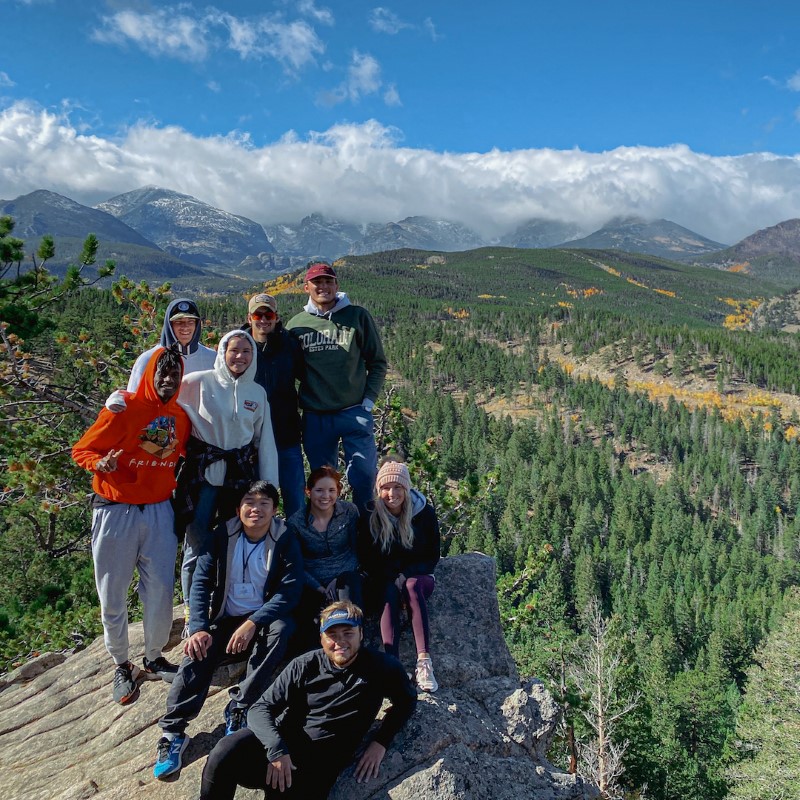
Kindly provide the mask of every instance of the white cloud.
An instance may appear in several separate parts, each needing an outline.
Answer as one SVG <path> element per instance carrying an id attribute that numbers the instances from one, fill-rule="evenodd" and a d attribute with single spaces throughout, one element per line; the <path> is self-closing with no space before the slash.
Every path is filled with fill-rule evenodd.
<path id="1" fill-rule="evenodd" d="M 409 23 L 402 21 L 399 16 L 386 7 L 377 7 L 372 9 L 369 18 L 369 23 L 374 31 L 391 35 L 396 34 L 405 29 L 414 27 Z"/>
<path id="2" fill-rule="evenodd" d="M 381 69 L 377 60 L 372 55 L 354 51 L 348 71 L 347 87 L 350 98 L 356 100 L 362 95 L 371 94 L 377 92 L 381 85 Z"/>
<path id="3" fill-rule="evenodd" d="M 800 69 L 795 74 L 788 79 L 786 83 L 787 88 L 791 90 L 791 91 L 800 92 Z"/>
<path id="4" fill-rule="evenodd" d="M 323 7 L 317 7 L 313 0 L 299 0 L 297 7 L 300 13 L 313 19 L 320 24 L 329 25 L 333 25 L 335 20 L 333 14 L 330 9 Z"/>
<path id="5" fill-rule="evenodd" d="M 0 87 L 6 88 L 10 88 L 16 85 L 6 72 L 0 70 Z"/>
<path id="6" fill-rule="evenodd" d="M 95 29 L 91 35 L 94 40 L 110 44 L 125 44 L 129 42 L 137 45 L 145 52 L 153 56 L 160 56 L 164 55 L 187 61 L 200 61 L 208 55 L 210 44 L 208 26 L 203 18 L 198 19 L 181 12 L 190 10 L 187 5 L 181 5 L 173 8 L 165 8 L 148 12 L 140 12 L 133 10 L 122 10 L 101 18 L 103 27 Z"/>
<path id="7" fill-rule="evenodd" d="M 423 21 L 423 28 L 430 36 L 433 41 L 436 41 L 442 38 L 440 34 L 437 33 L 435 26 L 431 18 L 429 17 Z"/>
<path id="8" fill-rule="evenodd" d="M 210 6 L 201 14 L 196 14 L 190 5 L 182 4 L 146 12 L 124 10 L 102 17 L 102 26 L 93 31 L 92 36 L 96 41 L 119 45 L 132 43 L 150 55 L 168 57 L 189 61 L 204 61 L 213 51 L 228 50 L 235 52 L 243 59 L 275 58 L 288 72 L 296 71 L 312 62 L 325 51 L 324 45 L 312 26 L 304 20 L 285 21 L 277 15 L 264 15 L 252 18 L 238 17 Z M 316 9 L 310 1 L 304 4 L 306 13 L 312 12 L 326 20 L 325 10 Z"/>
<path id="9" fill-rule="evenodd" d="M 281 63 L 287 70 L 295 71 L 315 61 L 316 56 L 324 53 L 324 45 L 314 30 L 306 21 L 300 20 L 287 23 L 272 17 L 262 17 L 254 20 L 239 18 L 224 12 L 216 12 L 208 15 L 209 19 L 227 27 L 229 34 L 228 47 L 244 59 L 270 57 Z"/>
<path id="10" fill-rule="evenodd" d="M 416 214 L 464 222 L 488 237 L 498 236 L 533 217 L 574 221 L 590 232 L 615 215 L 635 214 L 650 218 L 667 218 L 718 241 L 732 243 L 759 229 L 800 215 L 800 158 L 759 152 L 735 157 L 714 157 L 694 152 L 682 144 L 663 148 L 623 147 L 600 153 L 538 149 L 476 153 L 444 153 L 402 146 L 402 133 L 375 122 L 337 125 L 323 132 L 288 133 L 274 143 L 257 148 L 246 133 L 201 138 L 179 128 L 140 123 L 114 139 L 79 132 L 68 116 L 19 102 L 0 110 L 0 193 L 7 199 L 43 187 L 91 204 L 147 184 L 165 186 L 266 224 L 297 220 L 315 210 L 333 218 L 358 222 L 398 220 Z"/>
<path id="11" fill-rule="evenodd" d="M 211 91 L 215 93 L 220 93 L 222 89 L 221 85 L 217 81 L 211 80 L 207 82 L 207 88 Z"/>
<path id="12" fill-rule="evenodd" d="M 331 90 L 320 94 L 317 101 L 324 105 L 334 105 L 345 101 L 358 102 L 363 96 L 377 93 L 382 88 L 381 68 L 379 62 L 371 55 L 354 50 L 347 71 L 347 77 L 339 86 Z M 390 100 L 394 100 L 396 105 L 399 98 L 396 89 L 392 92 L 392 86 L 387 92 Z"/>
<path id="13" fill-rule="evenodd" d="M 394 84 L 390 84 L 384 93 L 383 98 L 386 105 L 395 107 L 403 105 L 396 87 Z"/>
<path id="14" fill-rule="evenodd" d="M 797 122 L 800 122 L 800 107 L 799 107 L 795 109 L 794 113 L 794 117 Z"/>

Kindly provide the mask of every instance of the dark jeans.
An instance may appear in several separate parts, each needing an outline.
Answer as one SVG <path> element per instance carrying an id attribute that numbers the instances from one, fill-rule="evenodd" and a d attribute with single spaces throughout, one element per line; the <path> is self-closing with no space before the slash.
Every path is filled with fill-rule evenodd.
<path id="1" fill-rule="evenodd" d="M 242 729 L 220 740 L 210 753 L 202 774 L 200 800 L 233 800 L 237 786 L 265 790 L 268 762 L 265 748 L 250 729 Z M 292 773 L 292 787 L 284 792 L 269 788 L 264 791 L 266 800 L 325 800 L 347 761 L 340 758 L 331 758 L 325 748 L 309 743 L 303 750 L 291 752 L 293 764 L 297 767 Z"/>
<path id="2" fill-rule="evenodd" d="M 399 652 L 400 610 L 401 602 L 407 605 L 414 635 L 417 653 L 429 652 L 429 624 L 426 600 L 434 591 L 435 581 L 433 575 L 421 575 L 407 578 L 401 589 L 394 583 L 387 584 L 384 591 L 384 605 L 380 623 L 382 638 L 385 652 L 397 657 Z"/>
<path id="3" fill-rule="evenodd" d="M 300 444 L 299 443 L 278 449 L 278 463 L 280 490 L 283 503 L 283 518 L 288 519 L 291 515 L 304 506 L 305 500 L 305 480 L 303 456 Z"/>
<path id="4" fill-rule="evenodd" d="M 352 498 L 360 513 L 365 513 L 366 505 L 373 497 L 374 485 L 377 472 L 377 452 L 374 434 L 373 414 L 360 405 L 334 412 L 322 413 L 303 411 L 303 446 L 311 470 L 327 464 L 338 469 L 338 449 L 341 440 L 348 481 L 352 490 Z"/>
<path id="5" fill-rule="evenodd" d="M 189 722 L 199 714 L 207 696 L 214 671 L 224 656 L 226 647 L 232 634 L 248 617 L 224 617 L 211 626 L 212 642 L 204 659 L 198 661 L 185 656 L 171 686 L 167 700 L 167 712 L 158 722 L 164 732 L 183 733 Z M 295 626 L 291 619 L 278 619 L 259 631 L 252 640 L 245 678 L 229 691 L 231 699 L 236 705 L 247 708 L 255 702 L 267 688 L 273 673 L 285 654 L 289 638 Z"/>
<path id="6" fill-rule="evenodd" d="M 294 611 L 294 618 L 297 624 L 297 631 L 293 645 L 293 652 L 298 654 L 320 647 L 319 630 L 319 620 L 321 609 L 333 602 L 339 600 L 349 600 L 362 608 L 362 578 L 358 572 L 347 572 L 339 575 L 324 596 L 319 592 L 304 586 L 300 601 Z"/>
<path id="7" fill-rule="evenodd" d="M 181 572 L 181 585 L 184 602 L 188 607 L 192 580 L 198 557 L 208 551 L 212 542 L 214 528 L 218 519 L 224 521 L 234 515 L 236 492 L 226 487 L 219 487 L 203 482 L 200 487 L 193 518 L 186 524 Z"/>

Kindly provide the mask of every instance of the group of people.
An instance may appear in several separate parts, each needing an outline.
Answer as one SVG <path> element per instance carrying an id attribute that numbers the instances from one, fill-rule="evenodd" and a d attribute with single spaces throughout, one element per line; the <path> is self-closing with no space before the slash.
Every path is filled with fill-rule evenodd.
<path id="1" fill-rule="evenodd" d="M 376 775 L 388 743 L 413 710 L 417 694 L 397 658 L 401 607 L 408 609 L 418 654 L 414 675 L 418 689 L 435 692 L 426 602 L 434 587 L 433 571 L 439 558 L 439 531 L 435 510 L 412 485 L 407 465 L 389 458 L 378 469 L 372 412 L 386 373 L 386 361 L 376 327 L 367 310 L 349 302 L 330 263 L 314 262 L 305 272 L 306 307 L 283 326 L 274 297 L 261 293 L 249 299 L 246 325 L 224 334 L 216 351 L 201 344 L 202 323 L 197 304 L 184 298 L 171 302 L 166 311 L 160 343 L 137 358 L 125 391 L 113 392 L 94 424 L 73 447 L 73 459 L 93 473 L 92 550 L 106 647 L 114 661 L 113 698 L 124 705 L 137 699 L 142 678 L 161 679 L 171 683 L 158 746 L 154 775 L 160 779 L 179 772 L 189 739 L 184 730 L 202 709 L 215 669 L 224 658 L 247 659 L 246 677 L 229 690 L 224 737 L 209 757 L 203 775 L 201 798 L 233 798 L 237 784 L 274 789 L 284 796 L 324 798 L 372 723 L 385 696 L 393 707 L 357 764 L 356 779 L 366 780 Z M 185 606 L 184 659 L 178 666 L 162 655 L 171 630 L 175 564 L 179 539 L 183 539 L 181 587 Z M 127 592 L 136 569 L 144 623 L 145 649 L 142 669 L 129 660 Z M 364 602 L 378 606 L 384 654 L 362 647 Z M 342 500 L 342 478 L 337 469 L 340 443 L 354 502 Z M 272 681 L 273 675 L 290 651 L 301 653 Z M 305 480 L 303 451 L 311 470 Z"/>

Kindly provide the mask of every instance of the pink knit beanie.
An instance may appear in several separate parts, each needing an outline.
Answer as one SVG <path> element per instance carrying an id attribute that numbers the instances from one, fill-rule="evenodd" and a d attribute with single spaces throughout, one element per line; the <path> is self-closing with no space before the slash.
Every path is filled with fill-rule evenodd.
<path id="1" fill-rule="evenodd" d="M 381 466 L 376 479 L 376 490 L 379 492 L 382 486 L 388 483 L 394 482 L 398 483 L 407 491 L 411 491 L 411 484 L 409 471 L 407 465 L 401 462 L 393 461 L 387 461 Z"/>

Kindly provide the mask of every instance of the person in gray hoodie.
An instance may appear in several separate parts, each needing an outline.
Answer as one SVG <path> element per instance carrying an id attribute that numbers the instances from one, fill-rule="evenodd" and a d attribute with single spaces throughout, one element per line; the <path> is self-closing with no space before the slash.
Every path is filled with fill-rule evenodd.
<path id="1" fill-rule="evenodd" d="M 339 292 L 336 272 L 330 264 L 315 261 L 306 272 L 304 289 L 310 298 L 303 311 L 293 317 L 285 328 L 300 341 L 304 359 L 304 371 L 300 382 L 299 399 L 303 414 L 303 446 L 312 471 L 326 464 L 336 468 L 340 440 L 343 448 L 347 477 L 353 493 L 353 501 L 363 514 L 372 496 L 377 464 L 377 456 L 372 411 L 382 387 L 387 369 L 387 364 L 377 327 L 367 309 L 351 303 L 346 294 Z"/>
<path id="2" fill-rule="evenodd" d="M 159 344 L 143 352 L 135 361 L 126 388 L 127 392 L 136 392 L 150 358 L 158 347 L 168 348 L 176 346 L 182 358 L 184 376 L 197 371 L 212 369 L 216 358 L 216 351 L 200 343 L 202 328 L 202 322 L 197 304 L 187 298 L 179 298 L 170 302 L 165 312 Z M 121 392 L 115 391 L 108 398 L 105 405 L 111 411 L 118 413 L 126 408 L 124 397 Z"/>

